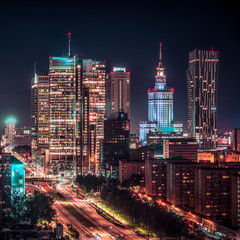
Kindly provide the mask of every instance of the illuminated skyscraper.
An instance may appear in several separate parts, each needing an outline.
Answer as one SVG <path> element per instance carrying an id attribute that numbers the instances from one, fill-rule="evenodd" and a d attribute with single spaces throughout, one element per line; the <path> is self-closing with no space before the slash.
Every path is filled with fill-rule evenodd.
<path id="1" fill-rule="evenodd" d="M 173 121 L 173 97 L 174 89 L 172 88 L 168 88 L 166 85 L 166 81 L 165 68 L 163 67 L 162 58 L 161 43 L 160 45 L 160 54 L 158 67 L 156 68 L 157 72 L 157 75 L 155 75 L 155 86 L 153 89 L 149 89 L 148 92 L 148 121 L 151 122 L 157 122 L 158 128 L 172 127 Z"/>
<path id="2" fill-rule="evenodd" d="M 90 158 L 91 166 L 91 172 L 98 174 L 99 173 L 100 155 L 101 143 L 104 138 L 104 128 L 105 106 L 105 89 L 106 67 L 106 61 L 96 61 L 89 59 L 84 59 L 83 61 L 82 84 L 83 88 L 88 88 L 89 94 L 89 125 L 94 131 L 92 130 L 90 135 L 93 136 L 96 134 L 96 147 L 93 148 L 97 150 L 94 157 L 92 153 Z M 90 142 L 94 142 L 95 140 L 91 138 Z M 92 150 L 93 144 L 91 148 Z M 94 168 L 92 167 L 94 164 Z"/>
<path id="3" fill-rule="evenodd" d="M 51 171 L 54 173 L 59 173 L 62 171 L 71 170 L 75 169 L 76 159 L 76 87 L 76 70 L 78 58 L 76 57 L 71 58 L 69 57 L 50 57 L 49 72 L 49 82 L 50 86 L 49 91 L 49 143 L 50 159 Z"/>
<path id="4" fill-rule="evenodd" d="M 218 66 L 219 64 L 219 52 L 215 51 L 212 49 L 209 51 L 199 50 L 195 49 L 195 50 L 189 53 L 189 67 L 187 70 L 188 101 L 188 129 L 190 137 L 194 137 L 198 142 L 200 148 L 213 149 L 217 147 L 217 128 L 216 117 L 217 95 Z"/>
<path id="5" fill-rule="evenodd" d="M 31 81 L 31 122 L 32 140 L 32 151 L 36 150 L 37 148 L 37 136 L 38 118 L 38 76 L 35 72 L 34 75 L 34 76 Z"/>
<path id="6" fill-rule="evenodd" d="M 116 67 L 114 67 L 112 72 L 110 74 L 111 87 L 110 91 L 111 97 L 111 112 L 123 112 L 127 114 L 129 121 L 130 119 L 130 72 L 126 72 L 126 68 Z"/>
<path id="7" fill-rule="evenodd" d="M 38 110 L 37 119 L 38 117 L 37 124 L 37 147 L 40 148 L 48 149 L 49 147 L 49 77 L 47 76 L 39 76 L 38 74 L 38 101 L 37 99 L 38 105 Z"/>
<path id="8" fill-rule="evenodd" d="M 5 134 L 7 138 L 7 141 L 10 146 L 14 146 L 15 130 L 16 119 L 12 118 L 10 118 L 6 120 L 6 123 Z"/>
<path id="9" fill-rule="evenodd" d="M 157 69 L 156 67 L 157 73 L 155 76 L 155 87 L 152 89 L 148 89 L 148 122 L 140 122 L 140 141 L 144 144 L 146 144 L 147 134 L 150 132 L 174 132 L 175 130 L 173 126 L 173 99 L 174 89 L 166 87 L 166 78 L 165 69 L 163 65 L 162 58 L 162 45 L 160 42 L 160 48 L 159 63 Z"/>

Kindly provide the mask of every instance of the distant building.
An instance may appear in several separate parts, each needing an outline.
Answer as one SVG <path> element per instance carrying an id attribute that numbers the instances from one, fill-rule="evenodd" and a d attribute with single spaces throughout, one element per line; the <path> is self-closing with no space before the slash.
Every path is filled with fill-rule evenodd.
<path id="1" fill-rule="evenodd" d="M 140 147 L 141 147 L 141 142 L 140 144 L 139 137 L 135 134 L 130 134 L 130 149 L 136 149 Z"/>
<path id="2" fill-rule="evenodd" d="M 126 68 L 118 67 L 113 67 L 113 71 L 110 73 L 111 91 L 110 89 L 111 97 L 111 112 L 123 112 L 128 115 L 127 116 L 130 121 L 130 72 L 126 72 Z"/>
<path id="3" fill-rule="evenodd" d="M 181 139 L 164 139 L 163 142 L 163 152 L 164 158 L 172 159 L 177 158 L 181 158 L 197 162 L 197 154 L 198 152 L 197 143 L 195 139 L 183 138 Z"/>
<path id="4" fill-rule="evenodd" d="M 17 146 L 22 146 L 24 145 L 31 146 L 32 139 L 31 128 L 29 127 L 23 126 L 25 127 L 17 128 L 16 127 L 15 143 L 14 145 Z"/>
<path id="5" fill-rule="evenodd" d="M 217 88 L 218 76 L 219 56 L 219 52 L 215 51 L 212 49 L 209 51 L 199 50 L 195 49 L 195 50 L 189 53 L 189 67 L 187 70 L 187 77 L 188 99 L 188 127 L 189 137 L 194 137 L 198 142 L 199 148 L 208 149 L 213 149 L 217 148 L 217 122 L 216 118 L 217 106 Z"/>
<path id="6" fill-rule="evenodd" d="M 233 151 L 240 152 L 240 129 L 233 129 L 231 139 L 232 137 L 231 141 L 232 145 L 231 146 Z"/>
<path id="7" fill-rule="evenodd" d="M 144 146 L 146 147 L 142 147 L 137 149 L 131 149 L 130 152 L 130 158 L 131 162 L 133 160 L 138 160 L 145 161 L 149 159 L 153 159 L 154 158 L 155 148 L 150 146 L 150 147 L 148 146 Z"/>
<path id="8" fill-rule="evenodd" d="M 5 136 L 7 137 L 7 141 L 10 146 L 14 146 L 15 136 L 16 132 L 15 134 L 15 129 L 16 119 L 12 118 L 10 118 L 6 120 Z"/>
<path id="9" fill-rule="evenodd" d="M 124 160 L 129 160 L 129 150 L 130 150 L 129 146 L 130 124 L 126 114 L 124 113 L 119 113 L 117 118 L 109 119 L 104 121 L 104 131 L 103 154 L 103 167 L 105 172 L 105 176 L 114 178 L 118 178 L 119 176 L 119 160 L 125 161 Z"/>

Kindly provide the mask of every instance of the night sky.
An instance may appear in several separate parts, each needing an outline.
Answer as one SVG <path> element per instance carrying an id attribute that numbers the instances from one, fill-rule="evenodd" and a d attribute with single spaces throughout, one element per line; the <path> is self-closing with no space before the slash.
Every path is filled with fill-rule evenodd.
<path id="1" fill-rule="evenodd" d="M 49 3 L 30 1 L 19 1 L 15 3 L 0 5 L 0 29 L 1 33 L 0 42 L 0 78 L 1 82 L 0 89 L 0 132 L 3 132 L 5 119 L 9 116 L 15 116 L 18 120 L 17 126 L 30 125 L 30 86 L 34 63 L 37 62 L 37 72 L 41 74 L 47 74 L 49 56 L 60 56 L 67 51 L 68 46 L 67 39 L 67 33 L 72 32 L 72 53 L 83 54 L 85 58 L 101 59 L 107 61 L 108 72 L 114 66 L 125 66 L 131 73 L 131 122 L 132 130 L 136 129 L 140 120 L 147 120 L 147 89 L 154 86 L 154 77 L 159 55 L 159 43 L 163 42 L 163 60 L 167 75 L 167 85 L 175 87 L 174 104 L 174 120 L 183 122 L 186 128 L 187 114 L 187 89 L 186 70 L 188 66 L 188 52 L 197 49 L 209 50 L 213 45 L 215 50 L 220 50 L 220 66 L 218 87 L 218 106 L 217 110 L 218 128 L 232 129 L 240 126 L 240 92 L 239 63 L 240 49 L 238 15 L 239 10 L 232 0 L 222 3 L 218 1 L 199 1 L 195 3 L 184 1 L 173 1 L 153 3 L 147 0 L 145 4 L 139 3 L 128 3 L 124 1 L 100 2 L 82 3 L 69 0 L 64 3 L 60 1 L 53 1 Z"/>

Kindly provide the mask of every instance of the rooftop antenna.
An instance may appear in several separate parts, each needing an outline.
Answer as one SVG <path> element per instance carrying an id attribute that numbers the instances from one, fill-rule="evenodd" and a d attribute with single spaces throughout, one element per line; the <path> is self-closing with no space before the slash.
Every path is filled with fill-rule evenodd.
<path id="1" fill-rule="evenodd" d="M 163 67 L 162 60 L 162 43 L 160 43 L 160 47 L 159 60 L 159 66 L 157 67 L 162 68 Z"/>
<path id="2" fill-rule="evenodd" d="M 71 34 L 69 31 L 68 36 L 68 38 L 69 42 L 68 41 L 69 46 L 68 57 L 70 57 L 71 49 Z"/>
<path id="3" fill-rule="evenodd" d="M 36 75 L 36 62 L 34 62 L 34 75 Z"/>

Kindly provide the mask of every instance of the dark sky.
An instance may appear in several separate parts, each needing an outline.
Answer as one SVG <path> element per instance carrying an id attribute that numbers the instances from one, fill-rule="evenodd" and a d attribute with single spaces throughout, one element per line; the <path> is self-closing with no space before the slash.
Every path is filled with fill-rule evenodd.
<path id="1" fill-rule="evenodd" d="M 186 127 L 187 113 L 186 69 L 188 65 L 188 52 L 197 49 L 209 50 L 212 46 L 220 52 L 220 64 L 218 96 L 218 128 L 224 128 L 228 129 L 240 127 L 240 105 L 239 97 L 240 93 L 239 64 L 240 48 L 238 14 L 239 10 L 233 1 L 198 1 L 198 3 L 191 3 L 194 1 L 173 1 L 153 3 L 149 1 L 135 3 L 123 1 L 101 2 L 77 2 L 69 0 L 64 3 L 57 1 L 48 2 L 24 1 L 13 2 L 0 5 L 0 29 L 1 33 L 0 42 L 0 78 L 1 82 L 0 89 L 0 133 L 4 127 L 4 121 L 8 116 L 13 115 L 18 119 L 18 126 L 30 125 L 30 80 L 32 76 L 34 62 L 37 61 L 37 72 L 47 74 L 49 56 L 60 56 L 67 51 L 67 33 L 72 32 L 72 52 L 83 54 L 85 58 L 106 59 L 109 71 L 114 66 L 126 66 L 128 71 L 131 71 L 131 121 L 133 129 L 137 127 L 140 120 L 147 120 L 147 89 L 154 86 L 154 79 L 155 69 L 158 63 L 159 43 L 163 42 L 163 59 L 167 75 L 167 85 L 175 87 L 174 106 L 174 120 L 182 121 Z"/>

